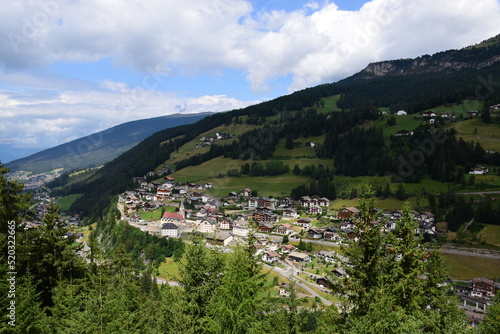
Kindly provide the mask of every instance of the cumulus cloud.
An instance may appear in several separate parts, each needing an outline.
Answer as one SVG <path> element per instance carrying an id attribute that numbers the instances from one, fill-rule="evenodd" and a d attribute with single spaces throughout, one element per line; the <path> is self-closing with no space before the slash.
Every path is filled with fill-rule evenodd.
<path id="1" fill-rule="evenodd" d="M 3 138 L 33 143 L 42 137 L 48 146 L 134 119 L 179 112 L 219 111 L 242 107 L 249 104 L 224 95 L 185 97 L 160 91 L 157 75 L 165 76 L 207 74 L 221 75 L 224 69 L 242 71 L 255 92 L 262 92 L 279 77 L 291 77 L 290 91 L 341 79 L 362 69 L 370 62 L 388 59 L 412 57 L 451 48 L 461 48 L 500 33 L 500 0 L 371 0 L 357 11 L 342 11 L 333 1 L 311 1 L 295 11 L 259 9 L 246 0 L 35 0 L 3 0 L 0 17 L 0 83 L 22 88 L 0 90 L 0 126 Z M 111 79 L 98 86 L 75 78 L 66 78 L 37 73 L 58 62 L 90 62 L 109 58 L 115 66 L 134 70 L 145 75 L 141 86 L 137 87 Z"/>
<path id="2" fill-rule="evenodd" d="M 119 0 L 52 0 L 30 1 L 4 0 L 0 17 L 0 30 L 6 37 L 0 43 L 0 61 L 8 68 L 42 66 L 58 61 L 92 61 L 107 57 L 111 57 L 116 65 L 128 66 L 137 70 L 160 69 L 165 73 L 175 68 L 184 73 L 209 72 L 222 68 L 244 70 L 254 90 L 263 88 L 270 79 L 290 74 L 294 77 L 290 91 L 327 81 L 337 80 L 358 70 L 369 62 L 394 57 L 411 57 L 448 48 L 459 48 L 497 34 L 500 21 L 499 0 L 371 0 L 358 11 L 342 11 L 332 2 L 321 5 L 317 2 L 306 3 L 303 8 L 291 12 L 256 10 L 248 0 L 174 0 L 168 1 L 146 0 L 137 1 Z"/>
<path id="3" fill-rule="evenodd" d="M 16 91 L 0 90 L 0 122 L 1 142 L 10 143 L 19 147 L 51 147 L 128 121 L 178 113 L 198 113 L 210 111 L 217 112 L 241 108 L 257 102 L 258 101 L 241 101 L 224 95 L 204 96 L 197 98 L 188 98 L 169 93 L 147 90 L 137 87 L 129 87 L 122 83 L 115 83 L 106 81 L 101 90 L 77 91 L 62 91 L 55 95 L 51 93 L 45 96 L 41 95 L 27 100 Z"/>

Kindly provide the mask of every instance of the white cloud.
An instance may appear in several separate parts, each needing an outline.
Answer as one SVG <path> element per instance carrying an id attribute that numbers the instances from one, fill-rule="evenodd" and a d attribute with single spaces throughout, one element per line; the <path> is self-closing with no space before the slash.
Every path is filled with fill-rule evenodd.
<path id="1" fill-rule="evenodd" d="M 185 97 L 159 91 L 159 80 L 155 75 L 193 75 L 201 72 L 220 75 L 222 68 L 243 71 L 254 91 L 262 91 L 279 77 L 290 76 L 292 80 L 289 91 L 341 79 L 360 70 L 373 61 L 416 56 L 452 48 L 460 48 L 500 33 L 500 0 L 371 0 L 358 11 L 342 11 L 331 1 L 312 1 L 295 11 L 254 9 L 248 0 L 31 0 L 27 1 L 3 0 L 0 15 L 0 80 L 5 90 L 0 91 L 0 127 L 3 140 L 52 145 L 134 119 L 181 112 L 219 111 L 242 107 L 249 104 L 224 95 Z M 112 78 L 97 86 L 79 79 L 61 77 L 49 73 L 46 66 L 59 62 L 84 62 L 105 59 L 145 74 L 142 84 L 136 88 Z"/>
<path id="2" fill-rule="evenodd" d="M 212 72 L 222 68 L 239 69 L 245 71 L 253 89 L 262 89 L 271 79 L 292 73 L 293 81 L 290 91 L 327 81 L 337 80 L 362 68 L 369 62 L 393 57 L 411 57 L 444 49 L 461 47 L 499 33 L 500 13 L 499 0 L 371 0 L 358 11 L 342 11 L 333 3 L 309 2 L 295 12 L 254 10 L 250 2 L 242 0 L 172 0 L 168 1 L 148 0 L 135 1 L 121 0 L 56 0 L 30 1 L 4 0 L 0 17 L 0 31 L 5 37 L 0 43 L 0 61 L 9 68 L 36 67 L 59 61 L 92 61 L 109 57 L 117 64 L 124 65 L 144 72 L 148 69 L 160 69 L 164 72 L 177 68 L 181 73 Z"/>
<path id="3" fill-rule="evenodd" d="M 178 113 L 198 113 L 210 111 L 218 112 L 240 108 L 259 102 L 255 101 L 244 102 L 222 95 L 187 98 L 168 93 L 129 87 L 122 83 L 115 83 L 108 81 L 102 84 L 106 89 L 86 91 L 63 91 L 56 95 L 52 94 L 25 100 L 21 92 L 4 90 L 0 92 L 0 108 L 3 112 L 0 115 L 1 142 L 17 143 L 20 147 L 51 147 L 128 121 Z"/>

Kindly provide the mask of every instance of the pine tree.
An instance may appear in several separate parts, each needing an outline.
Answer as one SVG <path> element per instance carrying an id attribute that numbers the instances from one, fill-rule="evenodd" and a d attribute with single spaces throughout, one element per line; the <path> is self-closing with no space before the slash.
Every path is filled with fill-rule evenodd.
<path id="1" fill-rule="evenodd" d="M 448 296 L 442 284 L 446 278 L 442 258 L 436 250 L 426 251 L 421 238 L 414 234 L 418 226 L 411 215 L 410 206 L 405 206 L 395 233 L 386 235 L 382 232 L 379 214 L 375 209 L 375 202 L 371 198 L 360 201 L 361 216 L 355 227 L 356 240 L 346 239 L 343 249 L 350 262 L 350 266 L 344 266 L 347 275 L 339 280 L 335 288 L 342 298 L 341 306 L 342 312 L 338 324 L 341 329 L 351 333 L 368 333 L 372 332 L 403 333 L 421 332 L 426 333 L 466 333 L 464 314 L 458 308 L 457 299 Z M 399 319 L 403 328 L 396 328 L 391 319 Z"/>
<path id="2" fill-rule="evenodd" d="M 4 167 L 0 162 L 0 234 L 5 235 L 8 233 L 8 222 L 12 221 L 16 222 L 16 226 L 20 224 L 22 220 L 26 215 L 30 204 L 30 195 L 22 192 L 24 186 L 20 183 L 8 180 L 5 175 L 8 173 L 9 169 Z M 2 250 L 6 249 L 2 242 Z M 1 253 L 5 255 L 5 252 Z"/>
<path id="3" fill-rule="evenodd" d="M 47 317 L 42 307 L 40 299 L 40 295 L 37 291 L 33 275 L 27 273 L 17 278 L 16 283 L 16 296 L 15 301 L 16 303 L 15 326 L 8 326 L 7 332 L 12 333 L 32 334 L 47 333 Z"/>
<path id="4" fill-rule="evenodd" d="M 262 266 L 258 265 L 252 251 L 239 246 L 234 251 L 227 262 L 221 281 L 221 284 L 216 288 L 208 305 L 209 324 L 210 332 L 219 333 L 249 333 L 253 331 L 258 332 L 260 324 L 270 310 L 270 302 L 269 291 L 270 287 L 266 282 L 266 275 L 260 271 Z"/>
<path id="5" fill-rule="evenodd" d="M 44 307 L 52 305 L 52 290 L 57 284 L 59 280 L 80 278 L 84 276 L 85 266 L 82 258 L 77 255 L 76 250 L 73 244 L 75 240 L 74 236 L 66 236 L 67 229 L 63 228 L 59 214 L 59 207 L 53 203 L 47 206 L 47 211 L 43 219 L 43 225 L 37 229 L 30 229 L 23 237 L 24 242 L 18 248 L 19 257 L 18 262 L 19 269 L 18 272 L 21 276 L 28 272 L 33 274 Z"/>
<path id="6" fill-rule="evenodd" d="M 220 254 L 214 251 L 208 251 L 201 239 L 194 239 L 192 245 L 186 249 L 184 257 L 179 266 L 179 273 L 180 277 L 179 282 L 180 286 L 184 288 L 184 292 L 182 296 L 187 306 L 185 310 L 187 317 L 186 328 L 190 328 L 196 333 L 201 333 L 205 322 L 208 310 L 208 304 L 214 292 L 219 286 L 221 282 L 224 265 L 223 260 Z"/>
<path id="7" fill-rule="evenodd" d="M 479 329 L 479 333 L 481 334 L 500 333 L 500 298 L 497 297 L 492 305 L 488 306 L 486 317 L 484 322 L 480 325 Z"/>

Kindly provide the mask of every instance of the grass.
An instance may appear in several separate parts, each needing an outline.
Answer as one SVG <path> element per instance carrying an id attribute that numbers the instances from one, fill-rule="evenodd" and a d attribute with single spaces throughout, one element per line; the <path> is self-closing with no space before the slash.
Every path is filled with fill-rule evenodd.
<path id="1" fill-rule="evenodd" d="M 460 104 L 450 104 L 438 106 L 425 111 L 435 111 L 439 113 L 444 112 L 449 112 L 456 116 L 466 116 L 468 111 L 474 111 L 472 110 L 480 111 L 482 108 L 484 102 L 477 100 L 465 100 Z"/>
<path id="2" fill-rule="evenodd" d="M 340 99 L 340 94 L 339 94 L 337 95 L 336 95 L 324 98 L 322 100 L 324 103 L 324 107 L 313 107 L 320 113 L 337 112 L 342 110 L 337 106 L 337 103 Z"/>
<path id="3" fill-rule="evenodd" d="M 206 191 L 206 193 L 217 196 L 227 196 L 228 193 L 232 191 L 238 191 L 243 188 L 247 187 L 258 191 L 259 196 L 289 196 L 292 189 L 302 184 L 307 184 L 311 181 L 307 177 L 291 175 L 281 175 L 283 176 L 253 177 L 246 176 L 233 178 L 229 177 L 215 178 L 206 181 L 213 183 L 214 188 Z"/>
<path id="4" fill-rule="evenodd" d="M 71 232 L 78 233 L 82 233 L 85 235 L 81 238 L 81 242 L 87 242 L 91 231 L 90 227 L 92 227 L 92 230 L 96 228 L 97 227 L 97 223 L 93 223 L 93 224 L 83 227 L 72 229 Z"/>
<path id="5" fill-rule="evenodd" d="M 224 126 L 220 126 L 213 129 L 200 135 L 194 139 L 183 145 L 179 148 L 178 152 L 172 153 L 170 159 L 165 163 L 168 165 L 172 165 L 177 162 L 195 155 L 208 152 L 210 146 L 205 146 L 202 148 L 196 150 L 195 145 L 201 143 L 200 139 L 202 136 L 209 137 L 215 135 L 216 132 L 221 132 L 228 133 L 235 136 L 238 136 L 244 133 L 259 127 L 260 126 L 241 124 L 236 125 L 234 124 Z M 216 142 L 219 145 L 223 145 L 230 144 L 234 139 L 229 139 Z"/>
<path id="6" fill-rule="evenodd" d="M 411 131 L 418 127 L 424 121 L 418 117 L 408 116 L 389 115 L 382 117 L 378 120 L 374 121 L 366 121 L 362 126 L 363 128 L 378 127 L 382 128 L 384 136 L 387 137 L 394 135 L 401 130 L 406 130 Z M 392 126 L 388 126 L 386 123 L 388 119 L 393 116 L 396 120 L 396 125 Z"/>
<path id="7" fill-rule="evenodd" d="M 176 212 L 174 211 L 178 208 L 177 207 L 169 206 L 165 206 L 165 207 L 157 209 L 152 211 L 144 212 L 138 212 L 138 214 L 141 218 L 147 221 L 153 220 L 157 220 L 161 219 L 161 213 L 163 208 L 165 212 Z"/>
<path id="8" fill-rule="evenodd" d="M 158 269 L 159 273 L 159 277 L 169 280 L 178 280 L 180 276 L 179 271 L 178 263 L 174 262 L 173 258 L 166 258 L 165 262 L 161 263 Z"/>
<path id="9" fill-rule="evenodd" d="M 455 123 L 454 123 L 448 127 L 450 128 L 454 127 L 457 131 L 457 137 L 460 137 L 467 141 L 479 142 L 485 150 L 500 152 L 500 124 L 484 124 L 480 118 L 471 119 Z"/>
<path id="10" fill-rule="evenodd" d="M 479 257 L 448 254 L 444 254 L 445 260 L 445 264 L 449 269 L 449 275 L 452 279 L 469 280 L 475 277 L 485 277 L 491 279 L 500 278 L 500 260 Z"/>
<path id="11" fill-rule="evenodd" d="M 500 226 L 496 225 L 486 225 L 480 233 L 479 231 L 478 237 L 488 243 L 493 245 L 500 246 Z"/>
<path id="12" fill-rule="evenodd" d="M 78 198 L 82 196 L 82 194 L 71 194 L 73 195 L 64 196 L 57 199 L 57 203 L 58 202 L 60 206 L 60 210 L 63 212 L 69 211 L 69 210 L 71 206 Z"/>
<path id="13" fill-rule="evenodd" d="M 316 153 L 313 148 L 304 147 L 307 142 L 324 143 L 326 135 L 321 136 L 312 137 L 304 138 L 298 138 L 293 140 L 294 143 L 299 143 L 300 145 L 299 147 L 295 147 L 290 150 L 285 148 L 286 138 L 282 138 L 276 146 L 276 148 L 272 158 L 276 159 L 281 159 L 285 158 L 287 159 L 291 159 L 299 157 L 306 158 L 316 158 Z"/>
<path id="14" fill-rule="evenodd" d="M 338 253 L 342 253 L 340 247 L 336 246 L 326 245 L 312 243 L 312 252 L 327 251 L 334 251 Z M 297 247 L 299 245 L 299 241 L 298 241 L 293 240 L 288 243 Z M 309 241 L 306 239 L 303 241 L 307 243 Z"/>

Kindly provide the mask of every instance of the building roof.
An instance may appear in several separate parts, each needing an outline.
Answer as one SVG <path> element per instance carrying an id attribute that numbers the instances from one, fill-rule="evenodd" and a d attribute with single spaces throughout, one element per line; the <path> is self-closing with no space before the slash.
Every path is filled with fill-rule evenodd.
<path id="1" fill-rule="evenodd" d="M 309 255 L 303 253 L 297 252 L 292 252 L 288 255 L 291 257 L 299 258 L 301 259 L 305 259 L 310 256 L 307 256 Z"/>
<path id="2" fill-rule="evenodd" d="M 162 217 L 162 219 L 169 219 L 180 220 L 184 220 L 183 216 L 176 212 L 165 212 Z"/>
<path id="3" fill-rule="evenodd" d="M 271 257 L 279 257 L 279 254 L 277 252 L 270 250 L 266 250 L 266 254 Z"/>
<path id="4" fill-rule="evenodd" d="M 340 210 L 347 210 L 353 213 L 358 213 L 361 211 L 355 207 L 346 207 Z"/>
<path id="5" fill-rule="evenodd" d="M 179 227 L 176 225 L 172 223 L 165 223 L 162 225 L 162 229 L 165 230 L 169 229 L 170 230 L 177 230 Z"/>
<path id="6" fill-rule="evenodd" d="M 495 286 L 494 280 L 493 282 L 492 280 L 482 277 L 476 277 L 471 280 L 471 283 L 484 283 L 490 285 Z"/>
<path id="7" fill-rule="evenodd" d="M 230 237 L 232 236 L 229 233 L 225 232 L 220 232 L 213 236 L 207 236 L 206 238 L 207 240 L 220 241 L 224 241 Z"/>

